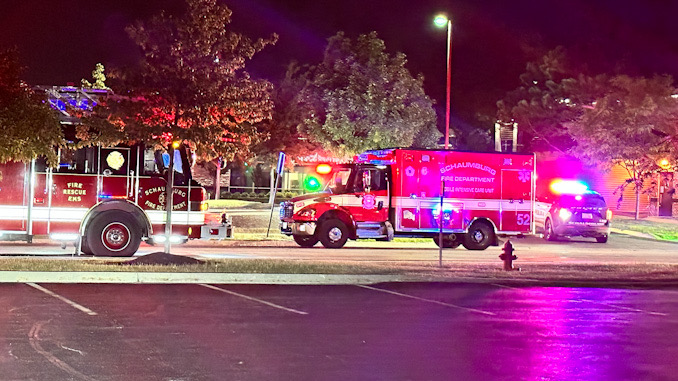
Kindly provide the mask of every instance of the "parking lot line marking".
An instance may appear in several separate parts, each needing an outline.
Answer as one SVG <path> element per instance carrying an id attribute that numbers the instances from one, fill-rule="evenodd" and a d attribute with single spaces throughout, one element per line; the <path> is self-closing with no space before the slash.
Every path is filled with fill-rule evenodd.
<path id="1" fill-rule="evenodd" d="M 33 283 L 26 283 L 26 284 L 47 294 L 60 300 L 81 311 L 91 316 L 97 315 L 97 313 L 75 302 L 68 299 L 49 290 L 37 284 Z"/>
<path id="2" fill-rule="evenodd" d="M 667 316 L 670 314 L 658 312 L 640 309 L 629 307 L 621 306 L 614 304 L 608 303 L 587 299 L 576 299 L 575 301 L 586 302 L 601 305 L 612 308 L 634 312 L 644 313 L 646 314 L 658 316 Z M 497 284 L 491 284 L 494 286 L 504 288 L 515 289 L 519 289 L 518 287 L 514 287 L 505 285 Z"/>
<path id="3" fill-rule="evenodd" d="M 269 302 L 256 298 L 224 289 L 214 286 L 206 284 L 198 284 L 201 286 L 205 287 L 225 293 L 252 301 L 260 303 L 275 308 L 302 315 L 308 315 L 307 312 L 297 310 L 279 305 Z"/>
<path id="4" fill-rule="evenodd" d="M 378 288 L 364 285 L 355 285 L 358 287 L 364 288 L 376 291 L 378 291 L 395 295 L 413 299 L 426 302 L 440 305 L 469 311 L 492 316 L 496 315 L 495 313 L 487 311 L 471 308 L 456 305 L 435 300 L 423 298 L 415 296 Z"/>

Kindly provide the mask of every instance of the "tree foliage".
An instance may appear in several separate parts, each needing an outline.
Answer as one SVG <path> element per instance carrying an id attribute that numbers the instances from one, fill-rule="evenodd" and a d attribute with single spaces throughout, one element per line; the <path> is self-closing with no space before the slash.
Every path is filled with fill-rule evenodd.
<path id="1" fill-rule="evenodd" d="M 106 78 L 104 65 L 100 63 L 97 63 L 94 70 L 92 72 L 92 77 L 95 83 L 92 83 L 85 79 L 81 79 L 81 83 L 84 88 L 89 88 L 111 90 L 105 85 Z"/>
<path id="2" fill-rule="evenodd" d="M 299 99 L 299 95 L 307 84 L 309 75 L 308 67 L 302 67 L 293 61 L 288 67 L 284 77 L 275 87 L 272 93 L 274 108 L 271 119 L 258 124 L 258 130 L 263 137 L 261 141 L 253 150 L 259 160 L 266 162 L 273 163 L 277 160 L 279 151 L 283 151 L 291 158 L 307 155 L 321 148 L 322 144 L 314 140 L 307 134 L 300 131 L 300 127 L 304 120 L 303 111 Z"/>
<path id="3" fill-rule="evenodd" d="M 561 152 L 567 151 L 574 144 L 566 124 L 576 119 L 578 111 L 570 106 L 566 100 L 569 96 L 567 88 L 572 82 L 568 77 L 568 69 L 564 50 L 560 48 L 546 54 L 541 61 L 528 63 L 526 70 L 520 77 L 520 86 L 506 95 L 504 99 L 497 102 L 498 113 L 497 118 L 500 124 L 509 125 L 518 123 L 520 134 L 519 140 L 525 151 L 553 150 Z"/>
<path id="4" fill-rule="evenodd" d="M 94 118 L 90 118 L 81 135 L 97 134 L 104 138 L 139 141 L 167 147 L 169 142 L 178 140 L 189 142 L 201 158 L 210 159 L 220 155 L 230 160 L 237 152 L 245 152 L 256 139 L 254 124 L 271 117 L 272 103 L 269 96 L 272 86 L 268 81 L 252 79 L 245 69 L 246 62 L 267 46 L 276 42 L 277 36 L 254 40 L 230 30 L 232 10 L 214 0 L 187 0 L 188 10 L 178 17 L 162 13 L 146 22 L 141 21 L 127 28 L 128 34 L 138 46 L 142 54 L 142 59 L 138 67 L 115 71 L 111 75 L 117 96 L 109 97 L 104 110 L 100 110 Z"/>
<path id="5" fill-rule="evenodd" d="M 585 74 L 568 64 L 566 52 L 560 47 L 546 54 L 540 62 L 528 64 L 526 72 L 520 77 L 521 85 L 497 103 L 498 109 L 497 118 L 500 123 L 518 123 L 522 143 L 526 151 L 557 151 L 574 155 L 589 162 L 608 162 L 613 159 L 628 159 L 633 156 L 666 150 L 678 141 L 674 119 L 678 103 L 672 96 L 675 92 L 672 78 L 667 76 L 657 76 L 650 78 L 603 74 Z"/>
<path id="6" fill-rule="evenodd" d="M 652 78 L 635 78 L 624 75 L 620 75 L 611 78 L 607 83 L 607 91 L 596 99 L 592 107 L 585 108 L 577 123 L 571 123 L 570 131 L 578 143 L 571 151 L 575 156 L 589 163 L 599 163 L 604 167 L 618 165 L 625 169 L 629 176 L 625 183 L 620 185 L 621 192 L 628 185 L 633 184 L 636 195 L 636 217 L 638 217 L 638 198 L 643 189 L 647 186 L 645 182 L 650 175 L 660 169 L 658 161 L 674 156 L 671 143 L 676 136 L 670 136 L 678 121 L 678 101 L 672 97 L 674 90 L 672 77 L 666 76 L 656 76 Z"/>
<path id="7" fill-rule="evenodd" d="M 63 144 L 63 137 L 61 127 L 56 115 L 46 103 L 44 98 L 32 91 L 29 86 L 20 79 L 21 68 L 15 51 L 11 50 L 0 51 L 0 129 L 3 133 L 3 139 L 0 139 L 0 164 L 9 161 L 28 161 L 44 155 L 50 164 L 55 164 L 57 160 L 54 148 Z"/>
<path id="8" fill-rule="evenodd" d="M 423 92 L 423 76 L 413 77 L 405 66 L 407 61 L 403 53 L 387 54 L 384 41 L 378 38 L 375 32 L 360 36 L 354 41 L 339 33 L 329 39 L 322 63 L 310 69 L 307 83 L 300 94 L 299 101 L 305 112 L 300 128 L 301 132 L 324 144 L 326 148 L 339 154 L 350 155 L 370 149 L 400 146 L 426 147 L 435 145 L 440 135 L 435 126 L 436 118 L 431 99 Z"/>
<path id="9" fill-rule="evenodd" d="M 678 122 L 678 102 L 671 97 L 674 90 L 671 76 L 656 76 L 652 78 L 634 78 L 624 75 L 620 75 L 611 78 L 606 84 L 606 91 L 589 107 L 584 108 L 580 118 L 570 125 L 569 131 L 577 140 L 577 145 L 570 151 L 577 156 L 591 162 L 635 161 L 653 156 L 668 153 L 670 139 L 668 133 Z"/>
<path id="10" fill-rule="evenodd" d="M 622 74 L 613 75 L 605 74 L 589 75 L 566 68 L 566 53 L 560 48 L 546 55 L 540 64 L 530 64 L 521 78 L 522 85 L 498 102 L 498 119 L 505 123 L 517 122 L 519 130 L 525 131 L 522 135 L 524 146 L 530 150 L 549 150 L 571 155 L 587 163 L 597 165 L 604 169 L 617 164 L 627 170 L 629 177 L 619 189 L 633 183 L 637 199 L 645 185 L 644 180 L 652 173 L 660 169 L 657 163 L 660 158 L 670 158 L 675 164 L 675 153 L 678 146 L 678 100 L 673 96 L 676 92 L 671 76 L 633 77 Z"/>

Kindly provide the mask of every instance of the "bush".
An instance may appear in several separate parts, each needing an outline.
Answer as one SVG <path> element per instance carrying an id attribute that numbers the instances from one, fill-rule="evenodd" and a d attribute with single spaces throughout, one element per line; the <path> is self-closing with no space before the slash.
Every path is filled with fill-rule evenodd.
<path id="1" fill-rule="evenodd" d="M 228 192 L 224 191 L 221 195 L 221 199 L 228 199 L 249 201 L 264 202 L 268 202 L 270 196 L 270 192 L 263 192 L 257 193 L 256 191 L 248 192 Z M 288 200 L 300 194 L 300 192 L 296 191 L 276 191 L 275 203 Z"/>

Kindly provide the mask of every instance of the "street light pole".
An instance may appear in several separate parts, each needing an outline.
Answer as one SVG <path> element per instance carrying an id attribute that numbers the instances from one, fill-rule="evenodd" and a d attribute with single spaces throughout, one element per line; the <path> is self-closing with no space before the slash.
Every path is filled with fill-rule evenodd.
<path id="1" fill-rule="evenodd" d="M 445 15 L 441 14 L 435 17 L 434 24 L 439 27 L 447 26 L 447 51 L 446 66 L 447 70 L 446 81 L 446 112 L 444 149 L 449 149 L 450 111 L 451 103 L 451 53 L 452 31 L 452 20 Z"/>

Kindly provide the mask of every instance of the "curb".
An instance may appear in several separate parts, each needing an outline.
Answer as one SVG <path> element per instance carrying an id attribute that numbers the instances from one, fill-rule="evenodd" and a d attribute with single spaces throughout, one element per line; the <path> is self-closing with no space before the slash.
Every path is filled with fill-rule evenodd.
<path id="1" fill-rule="evenodd" d="M 507 287 L 581 287 L 604 288 L 639 288 L 646 287 L 674 289 L 678 287 L 678 280 L 673 279 L 661 280 L 632 280 L 610 279 L 597 280 L 583 279 L 538 279 L 526 277 L 517 279 L 474 277 L 443 277 L 439 276 L 425 277 L 414 275 L 349 275 L 327 274 L 273 274 L 219 273 L 155 273 L 133 272 L 42 272 L 20 271 L 0 271 L 0 284 L 20 283 L 61 284 L 240 284 L 263 285 L 367 285 L 383 283 L 450 283 L 473 284 L 490 284 Z"/>
<path id="2" fill-rule="evenodd" d="M 216 284 L 260 284 L 283 285 L 337 285 L 360 284 L 373 284 L 385 282 L 394 282 L 415 281 L 415 277 L 408 277 L 400 275 L 350 275 L 328 274 L 260 274 L 238 273 L 180 273 L 118 272 L 42 272 L 20 271 L 0 271 L 0 283 L 109 283 L 132 284 L 199 284 L 203 283 Z"/>

